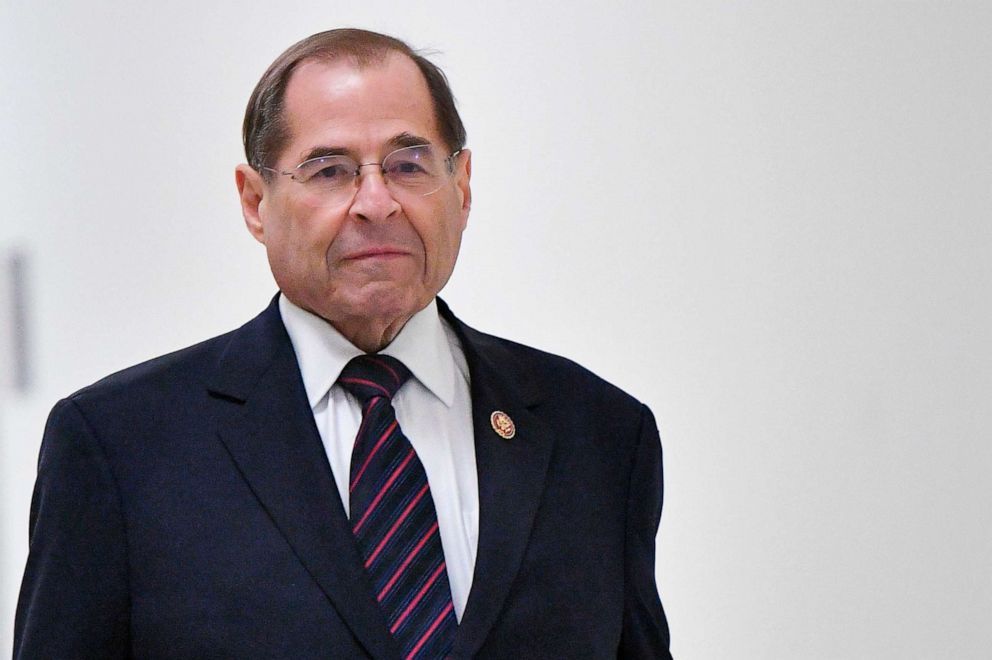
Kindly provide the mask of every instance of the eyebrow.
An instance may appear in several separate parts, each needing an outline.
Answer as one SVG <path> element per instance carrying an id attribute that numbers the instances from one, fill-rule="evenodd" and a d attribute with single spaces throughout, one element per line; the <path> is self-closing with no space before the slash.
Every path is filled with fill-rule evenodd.
<path id="1" fill-rule="evenodd" d="M 402 132 L 392 137 L 385 142 L 385 146 L 394 150 L 407 147 L 426 145 L 430 145 L 431 141 L 427 138 L 406 132 Z M 302 156 L 301 163 L 317 158 L 336 156 L 352 156 L 353 152 L 347 148 L 339 146 L 316 146 L 311 149 Z"/>
<path id="2" fill-rule="evenodd" d="M 406 132 L 403 132 L 391 138 L 391 139 L 386 143 L 395 148 L 400 148 L 425 145 L 431 145 L 431 141 L 429 139 Z"/>
<path id="3" fill-rule="evenodd" d="M 301 163 L 317 158 L 336 156 L 344 156 L 349 155 L 349 150 L 343 147 L 329 146 L 317 146 L 308 151 L 302 156 Z"/>

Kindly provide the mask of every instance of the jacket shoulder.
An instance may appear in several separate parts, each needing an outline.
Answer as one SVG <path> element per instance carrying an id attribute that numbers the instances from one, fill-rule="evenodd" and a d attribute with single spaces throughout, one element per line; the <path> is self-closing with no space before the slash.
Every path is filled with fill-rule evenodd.
<path id="1" fill-rule="evenodd" d="M 162 355 L 120 370 L 74 392 L 66 398 L 79 404 L 91 405 L 110 400 L 119 400 L 124 397 L 162 396 L 170 390 L 202 385 L 210 374 L 235 330 L 179 350 Z"/>
<path id="2" fill-rule="evenodd" d="M 615 410 L 635 412 L 639 415 L 643 404 L 633 396 L 599 376 L 584 366 L 568 358 L 514 341 L 478 331 L 456 320 L 456 324 L 468 351 L 475 352 L 478 360 L 490 368 L 501 372 L 524 392 L 525 398 L 543 398 L 542 393 L 554 392 L 556 397 L 569 401 L 575 405 L 589 405 L 597 408 L 601 405 L 613 406 Z"/>
<path id="3" fill-rule="evenodd" d="M 173 404 L 195 392 L 200 394 L 214 382 L 222 382 L 228 371 L 236 379 L 243 379 L 265 370 L 272 356 L 289 341 L 278 311 L 277 297 L 257 316 L 236 329 L 185 348 L 152 359 L 119 371 L 75 392 L 67 398 L 79 404 L 95 404 L 125 400 L 148 400 L 152 405 Z"/>

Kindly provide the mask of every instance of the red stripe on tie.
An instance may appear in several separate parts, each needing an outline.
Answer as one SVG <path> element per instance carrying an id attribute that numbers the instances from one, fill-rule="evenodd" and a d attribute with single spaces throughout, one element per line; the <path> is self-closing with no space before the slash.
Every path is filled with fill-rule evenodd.
<path id="1" fill-rule="evenodd" d="M 446 617 L 453 609 L 453 604 L 449 602 L 448 604 L 413 648 L 405 657 L 405 660 L 411 660 L 428 640 L 433 633 Z"/>
<path id="2" fill-rule="evenodd" d="M 387 370 L 393 377 L 397 384 L 401 384 L 401 379 L 398 373 L 384 361 L 376 358 L 368 357 L 368 361 L 375 363 Z"/>
<path id="3" fill-rule="evenodd" d="M 392 484 L 399 476 L 415 455 L 412 447 L 403 461 L 390 476 L 371 503 L 359 522 L 353 528 L 353 533 L 357 534 L 366 520 L 376 507 L 386 492 Z"/>
<path id="4" fill-rule="evenodd" d="M 391 398 L 392 394 L 389 390 L 375 382 L 369 380 L 356 378 L 340 378 L 339 381 L 349 383 L 362 385 L 376 388 L 384 393 L 384 395 Z"/>
<path id="5" fill-rule="evenodd" d="M 365 563 L 365 569 L 369 568 L 388 541 L 394 533 L 416 505 L 428 491 L 429 485 L 425 483 L 422 488 L 403 511 L 388 531 L 382 540 L 368 558 Z"/>
<path id="6" fill-rule="evenodd" d="M 429 530 L 411 551 L 403 562 L 377 596 L 377 599 L 380 603 L 394 584 L 423 547 L 438 529 L 438 523 L 435 521 Z"/>
<path id="7" fill-rule="evenodd" d="M 446 568 L 446 563 L 442 561 L 439 566 L 405 609 L 397 620 L 390 629 L 390 633 L 395 633 L 410 613 Z"/>
<path id="8" fill-rule="evenodd" d="M 377 395 L 369 399 L 369 400 L 362 413 L 362 419 L 356 438 L 361 438 L 364 432 L 365 427 L 369 418 L 368 413 L 375 404 L 383 398 L 383 397 Z"/>
<path id="9" fill-rule="evenodd" d="M 397 427 L 398 423 L 394 420 L 376 443 L 368 455 L 365 461 L 353 479 L 349 487 L 349 492 L 352 492 L 374 456 L 386 440 Z"/>

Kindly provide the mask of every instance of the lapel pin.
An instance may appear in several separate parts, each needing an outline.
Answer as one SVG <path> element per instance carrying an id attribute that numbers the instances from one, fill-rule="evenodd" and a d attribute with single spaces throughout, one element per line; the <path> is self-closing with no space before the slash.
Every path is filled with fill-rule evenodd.
<path id="1" fill-rule="evenodd" d="M 515 435 L 515 425 L 509 415 L 502 411 L 498 410 L 491 413 L 490 419 L 493 430 L 501 437 L 507 440 L 512 439 Z"/>

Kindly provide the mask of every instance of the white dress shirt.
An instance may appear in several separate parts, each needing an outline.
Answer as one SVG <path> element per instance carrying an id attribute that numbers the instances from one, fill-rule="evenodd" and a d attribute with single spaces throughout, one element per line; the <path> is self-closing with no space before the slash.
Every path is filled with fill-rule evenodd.
<path id="1" fill-rule="evenodd" d="M 389 345 L 380 352 L 398 358 L 414 376 L 403 385 L 392 401 L 403 434 L 409 439 L 425 469 L 436 509 L 455 613 L 460 622 L 471 586 L 477 550 L 479 507 L 468 367 L 458 337 L 439 315 L 435 301 L 413 316 Z M 349 512 L 349 483 L 352 448 L 362 419 L 360 403 L 336 382 L 347 361 L 364 352 L 350 343 L 329 322 L 293 304 L 283 294 L 279 299 L 279 309 L 296 354 L 308 398 L 345 511 Z"/>

